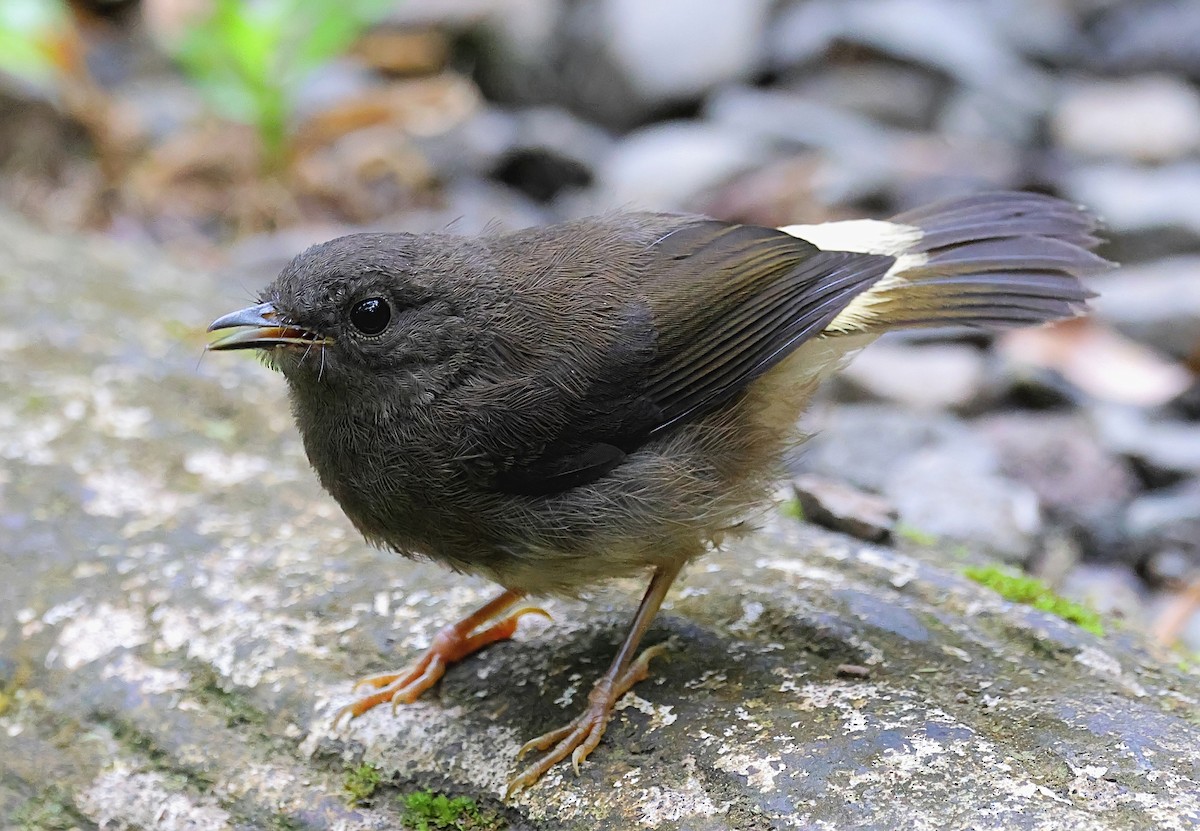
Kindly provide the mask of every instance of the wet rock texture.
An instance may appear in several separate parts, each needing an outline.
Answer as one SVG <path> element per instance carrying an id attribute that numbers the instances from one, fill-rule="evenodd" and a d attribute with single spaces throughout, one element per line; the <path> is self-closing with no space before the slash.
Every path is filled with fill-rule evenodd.
<path id="1" fill-rule="evenodd" d="M 402 662 L 428 643 L 439 624 L 479 603 L 492 587 L 365 547 L 319 489 L 302 456 L 279 379 L 249 360 L 204 358 L 197 324 L 241 297 L 243 290 L 106 243 L 46 237 L 9 217 L 0 217 L 0 345 L 0 694 L 0 815 L 8 828 L 381 829 L 401 826 L 399 795 L 421 787 L 471 797 L 518 829 L 896 828 L 1183 829 L 1200 825 L 1200 726 L 1197 676 L 1118 627 L 1098 638 L 1047 614 L 1010 604 L 914 550 L 877 547 L 769 513 L 761 531 L 692 566 L 647 639 L 671 642 L 670 657 L 620 705 L 605 741 L 577 777 L 562 768 L 509 804 L 499 799 L 520 743 L 573 715 L 620 638 L 640 587 L 622 582 L 579 601 L 549 603 L 555 622 L 523 624 L 517 638 L 455 668 L 427 698 L 392 715 L 383 708 L 335 731 L 330 716 L 351 697 L 349 678 Z M 367 805 L 349 806 L 342 784 L 346 769 L 365 760 L 380 768 L 387 783 Z"/>

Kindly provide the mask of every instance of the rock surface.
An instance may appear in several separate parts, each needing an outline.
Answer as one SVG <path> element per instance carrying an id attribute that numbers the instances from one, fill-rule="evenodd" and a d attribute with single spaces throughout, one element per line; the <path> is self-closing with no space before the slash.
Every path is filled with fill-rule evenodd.
<path id="1" fill-rule="evenodd" d="M 508 805 L 499 797 L 521 741 L 570 717 L 618 642 L 640 587 L 624 582 L 583 600 L 550 602 L 556 622 L 523 625 L 517 637 L 454 669 L 429 696 L 391 716 L 384 707 L 335 731 L 330 716 L 351 697 L 350 678 L 402 661 L 427 644 L 439 625 L 479 603 L 492 587 L 365 547 L 319 488 L 303 459 L 279 379 L 249 360 L 201 355 L 203 323 L 245 298 L 242 288 L 178 270 L 109 244 L 46 236 L 0 216 L 0 299 L 7 310 L 0 333 L 8 358 L 0 367 L 0 734 L 0 815 L 17 827 L 378 829 L 400 827 L 399 794 L 423 787 L 472 797 L 517 828 L 620 829 L 900 828 L 1183 829 L 1200 824 L 1200 683 L 1119 629 L 1102 638 L 998 596 L 919 558 L 804 526 L 771 513 L 761 531 L 694 565 L 649 634 L 648 642 L 671 641 L 670 657 L 623 702 L 602 745 L 577 778 L 562 767 Z M 341 780 L 363 759 L 379 767 L 389 782 L 366 806 L 350 807 Z M 843 678 L 842 664 L 869 670 Z"/>

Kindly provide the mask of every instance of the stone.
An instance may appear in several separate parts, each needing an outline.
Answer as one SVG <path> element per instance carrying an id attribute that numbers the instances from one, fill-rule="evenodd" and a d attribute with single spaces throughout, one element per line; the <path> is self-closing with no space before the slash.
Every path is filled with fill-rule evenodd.
<path id="1" fill-rule="evenodd" d="M 705 103 L 704 114 L 707 120 L 737 134 L 753 136 L 765 146 L 784 149 L 813 148 L 829 159 L 814 176 L 816 188 L 825 204 L 843 203 L 885 189 L 895 179 L 901 151 L 899 142 L 903 136 L 859 114 L 804 98 L 790 91 L 732 86 L 713 93 Z"/>
<path id="2" fill-rule="evenodd" d="M 1007 83 L 1015 82 L 1022 69 L 1020 59 L 989 25 L 977 7 L 940 0 L 818 0 L 791 6 L 772 27 L 770 43 L 774 60 L 784 65 L 814 60 L 836 39 L 872 46 L 884 52 L 944 71 L 961 83 L 993 83 L 1008 75 Z"/>
<path id="3" fill-rule="evenodd" d="M 576 190 L 590 185 L 601 162 L 613 149 L 615 141 L 606 131 L 556 107 L 527 108 L 517 114 L 514 140 L 492 167 L 490 174 L 499 180 L 521 190 L 540 202 L 549 202 L 564 191 Z"/>
<path id="4" fill-rule="evenodd" d="M 789 89 L 731 86 L 710 94 L 703 109 L 706 119 L 738 133 L 752 135 L 777 152 L 813 151 L 817 161 L 811 185 L 826 205 L 841 205 L 887 195 L 890 200 L 899 191 L 898 203 L 916 205 L 984 186 L 993 188 L 1016 182 L 1019 167 L 1010 143 L 990 137 L 964 136 L 951 145 L 940 133 L 914 133 L 882 124 L 849 109 L 809 99 Z"/>
<path id="5" fill-rule="evenodd" d="M 984 14 L 980 4 L 955 3 L 951 0 L 819 0 L 790 6 L 771 28 L 769 46 L 773 64 L 785 67 L 818 60 L 835 43 L 842 42 L 865 45 L 895 57 L 938 70 L 950 76 L 959 85 L 980 91 L 1013 109 L 1033 114 L 1045 108 L 1047 90 L 1043 76 L 1027 65 Z"/>
<path id="6" fill-rule="evenodd" d="M 1156 550 L 1143 560 L 1141 567 L 1141 573 L 1150 585 L 1159 587 L 1178 588 L 1183 586 L 1196 571 L 1198 563 L 1197 558 L 1186 553 L 1178 547 L 1169 547 Z"/>
<path id="7" fill-rule="evenodd" d="M 1090 301 L 1096 317 L 1135 339 L 1171 355 L 1186 357 L 1200 346 L 1200 256 L 1178 256 L 1123 267 L 1108 274 L 1098 276 L 1091 284 L 1099 296 Z"/>
<path id="8" fill-rule="evenodd" d="M 659 0 L 650 4 L 639 0 L 602 0 L 603 42 L 632 87 L 643 100 L 656 103 L 695 99 L 716 86 L 747 79 L 758 68 L 760 48 L 772 3 L 768 0 Z"/>
<path id="9" fill-rule="evenodd" d="M 1200 528 L 1200 481 L 1190 479 L 1173 488 L 1154 491 L 1141 496 L 1129 504 L 1125 520 L 1130 534 L 1139 535 L 1160 533 L 1177 526 L 1188 525 Z M 1200 549 L 1200 532 L 1193 537 Z"/>
<path id="10" fill-rule="evenodd" d="M 1200 565 L 1200 479 L 1188 479 L 1173 487 L 1151 491 L 1132 501 L 1122 514 L 1122 529 L 1132 548 L 1141 556 L 1141 572 L 1151 581 L 1158 584 L 1182 585 Z"/>
<path id="11" fill-rule="evenodd" d="M 814 410 L 802 423 L 812 436 L 796 453 L 789 468 L 792 473 L 811 473 L 842 480 L 881 494 L 898 510 L 900 523 L 912 535 L 951 548 L 963 545 L 982 549 L 1005 561 L 1023 563 L 1035 552 L 1043 526 L 1039 500 L 1032 489 L 1003 475 L 998 455 L 985 439 L 953 416 L 911 412 L 876 405 L 850 405 Z"/>
<path id="12" fill-rule="evenodd" d="M 61 827 L 385 829 L 402 827 L 402 796 L 424 789 L 471 798 L 518 829 L 710 831 L 783 827 L 1187 829 L 1200 822 L 1200 675 L 1159 657 L 1132 631 L 1097 637 L 1046 613 L 1011 603 L 942 566 L 780 518 L 693 565 L 648 633 L 648 644 L 670 641 L 670 656 L 620 704 L 603 742 L 577 775 L 560 765 L 537 787 L 502 805 L 503 786 L 520 743 L 576 713 L 592 678 L 608 662 L 644 586 L 624 580 L 579 599 L 546 601 L 556 620 L 523 622 L 516 636 L 457 666 L 421 701 L 391 713 L 386 706 L 334 729 L 332 714 L 353 697 L 351 678 L 407 661 L 446 623 L 496 591 L 485 583 L 366 546 L 314 480 L 293 427 L 281 380 L 250 358 L 207 356 L 197 369 L 208 320 L 245 300 L 244 288 L 107 241 L 48 235 L 0 212 L 0 304 L 22 312 L 0 319 L 0 545 L 0 811 L 28 827 Z M 343 783 L 349 768 L 376 765 L 384 781 L 369 802 L 352 807 Z"/>
<path id="13" fill-rule="evenodd" d="M 1092 415 L 1102 440 L 1107 447 L 1134 461 L 1143 476 L 1159 484 L 1200 475 L 1200 424 L 1151 418 L 1139 411 L 1115 406 L 1096 406 Z"/>
<path id="14" fill-rule="evenodd" d="M 897 518 L 897 512 L 886 500 L 840 482 L 806 474 L 793 480 L 793 489 L 805 520 L 871 542 L 879 542 L 888 538 Z"/>
<path id="15" fill-rule="evenodd" d="M 1119 79 L 1082 81 L 1068 84 L 1052 115 L 1050 127 L 1055 140 L 1063 149 L 1085 157 L 1118 159 L 1149 163 L 1160 163 L 1176 161 L 1200 149 L 1200 92 L 1179 77 L 1165 75 L 1146 75 Z"/>
<path id="16" fill-rule="evenodd" d="M 941 543 L 981 549 L 1006 562 L 1023 563 L 1035 553 L 1043 526 L 1041 506 L 1035 492 L 1027 486 L 1004 477 L 994 463 L 981 468 L 966 464 L 953 445 L 925 449 L 900 462 L 887 476 L 883 492 L 895 505 L 901 521 L 908 527 Z"/>
<path id="17" fill-rule="evenodd" d="M 1034 55 L 1052 61 L 1062 60 L 1062 56 L 1070 53 L 1081 37 L 1082 22 L 1078 11 L 1068 2 L 1047 3 L 1042 0 L 981 0 L 981 11 L 995 31 L 1002 33 L 1004 40 L 1023 55 Z"/>
<path id="18" fill-rule="evenodd" d="M 1200 188 L 1200 163 L 1191 159 L 1151 168 L 1116 162 L 1079 165 L 1063 174 L 1061 184 L 1063 195 L 1081 204 L 1085 204 L 1103 219 L 1111 234 L 1135 233 L 1167 229 L 1176 229 L 1187 232 L 1193 251 L 1200 232 L 1200 201 L 1193 198 Z"/>
<path id="19" fill-rule="evenodd" d="M 1132 4 L 1115 3 L 1105 9 L 1091 30 L 1091 37 L 1081 45 L 1080 58 L 1107 73 L 1124 73 L 1150 71 L 1176 72 L 1193 77 L 1200 77 L 1200 54 L 1194 46 L 1200 41 L 1200 8 L 1190 0 L 1153 0 Z"/>
<path id="20" fill-rule="evenodd" d="M 759 69 L 762 40 L 772 6 L 769 0 L 665 0 L 651 4 L 632 0 L 598 0 L 588 3 L 556 3 L 543 0 L 511 0 L 487 3 L 488 8 L 470 14 L 476 78 L 490 100 L 523 105 L 559 104 L 609 127 L 632 128 L 675 107 L 696 102 L 716 86 L 751 79 Z"/>
<path id="21" fill-rule="evenodd" d="M 1145 597 L 1147 589 L 1130 566 L 1122 564 L 1102 564 L 1084 563 L 1068 574 L 1059 590 L 1062 595 L 1092 608 L 1105 617 L 1126 621 L 1130 626 L 1143 627 L 1147 624 Z"/>
<path id="22" fill-rule="evenodd" d="M 849 111 L 905 129 L 924 130 L 932 126 L 939 101 L 939 80 L 933 72 L 916 67 L 871 62 L 847 66 L 833 65 L 799 73 L 787 88 L 794 90 L 803 100 L 817 102 L 829 108 Z"/>
<path id="23" fill-rule="evenodd" d="M 844 390 L 842 397 L 887 401 L 912 409 L 924 411 L 950 409 L 965 409 L 978 402 L 984 391 L 988 377 L 985 356 L 978 348 L 964 344 L 936 344 L 913 346 L 884 340 L 873 344 L 856 357 L 837 377 L 837 385 Z"/>
<path id="24" fill-rule="evenodd" d="M 1124 507 L 1140 489 L 1140 482 L 1126 459 L 1103 446 L 1094 426 L 1083 416 L 1072 413 L 1026 413 L 1014 412 L 985 416 L 977 422 L 981 436 L 991 444 L 1000 459 L 1000 467 L 1007 475 L 1030 486 L 1046 509 L 1077 524 L 1087 525 L 1110 516 Z"/>
<path id="25" fill-rule="evenodd" d="M 762 160 L 762 144 L 755 139 L 731 129 L 697 122 L 664 122 L 629 133 L 600 164 L 594 193 L 588 194 L 575 210 L 577 214 L 591 213 L 617 206 L 654 210 L 684 210 L 702 194 L 741 172 L 746 171 Z"/>
<path id="26" fill-rule="evenodd" d="M 792 455 L 788 471 L 794 476 L 809 473 L 847 482 L 867 491 L 882 492 L 889 471 L 903 460 L 926 448 L 954 444 L 965 448 L 971 446 L 972 437 L 969 429 L 960 421 L 946 414 L 913 413 L 879 404 L 846 404 L 838 406 L 815 406 L 802 418 L 801 426 L 809 437 Z M 991 453 L 985 442 L 979 442 L 968 452 L 973 457 L 983 454 L 984 458 L 970 462 L 973 466 L 987 466 Z"/>

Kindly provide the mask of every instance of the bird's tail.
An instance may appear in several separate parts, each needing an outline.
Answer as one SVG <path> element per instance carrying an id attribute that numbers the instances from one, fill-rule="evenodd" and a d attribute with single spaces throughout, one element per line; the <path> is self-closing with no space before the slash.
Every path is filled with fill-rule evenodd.
<path id="1" fill-rule="evenodd" d="M 1112 267 L 1111 263 L 1089 250 L 1099 244 L 1096 218 L 1079 206 L 1052 197 L 1029 193 L 998 192 L 969 195 L 901 214 L 888 221 L 858 220 L 811 226 L 791 226 L 781 229 L 825 249 L 889 255 L 897 260 L 880 280 L 856 297 L 825 329 L 825 335 L 878 334 L 890 329 L 947 326 L 998 328 L 1036 324 L 1080 314 L 1092 294 L 1079 279 Z"/>

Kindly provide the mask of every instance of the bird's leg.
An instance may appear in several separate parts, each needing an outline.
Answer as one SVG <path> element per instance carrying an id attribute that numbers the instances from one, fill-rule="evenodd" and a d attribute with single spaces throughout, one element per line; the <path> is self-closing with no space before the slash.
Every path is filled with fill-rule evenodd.
<path id="1" fill-rule="evenodd" d="M 634 659 L 637 648 L 680 569 L 681 564 L 656 569 L 624 641 L 608 670 L 596 683 L 588 697 L 588 704 L 584 712 L 566 726 L 549 732 L 526 743 L 518 753 L 518 760 L 533 749 L 546 754 L 512 778 L 508 785 L 506 797 L 533 784 L 552 767 L 570 754 L 573 767 L 578 776 L 580 765 L 599 744 L 616 703 L 631 687 L 648 676 L 650 660 L 665 651 L 663 643 L 647 649 Z"/>
<path id="2" fill-rule="evenodd" d="M 335 726 L 344 715 L 352 719 L 381 704 L 390 701 L 395 709 L 398 705 L 411 703 L 440 679 L 448 666 L 495 642 L 510 638 L 516 630 L 519 618 L 527 614 L 538 614 L 549 618 L 549 614 L 541 608 L 523 607 L 497 618 L 524 597 L 518 592 L 507 590 L 463 619 L 447 626 L 438 632 L 428 650 L 415 662 L 403 670 L 364 677 L 356 682 L 355 689 L 368 685 L 376 691 L 340 709 L 334 718 Z"/>

